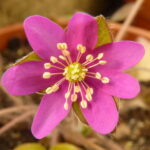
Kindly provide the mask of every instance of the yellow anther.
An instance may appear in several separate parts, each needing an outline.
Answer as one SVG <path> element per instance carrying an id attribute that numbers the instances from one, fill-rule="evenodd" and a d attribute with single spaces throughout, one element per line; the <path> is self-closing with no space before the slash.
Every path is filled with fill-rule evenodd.
<path id="1" fill-rule="evenodd" d="M 63 56 L 61 55 L 58 57 L 62 60 L 66 60 L 67 59 Z"/>
<path id="2" fill-rule="evenodd" d="M 81 44 L 78 44 L 77 46 L 77 50 L 79 50 L 82 54 L 85 53 L 86 49 L 86 47 Z"/>
<path id="3" fill-rule="evenodd" d="M 87 88 L 86 93 L 90 93 L 92 95 L 94 92 L 93 88 Z"/>
<path id="4" fill-rule="evenodd" d="M 66 94 L 65 92 L 65 98 L 68 99 L 70 95 L 70 94 L 69 90 Z"/>
<path id="5" fill-rule="evenodd" d="M 92 57 L 94 56 L 90 54 L 86 56 L 86 60 L 88 61 L 92 61 L 94 57 Z"/>
<path id="6" fill-rule="evenodd" d="M 67 50 L 63 50 L 62 52 L 64 56 L 69 56 L 70 54 L 71 53 Z"/>
<path id="7" fill-rule="evenodd" d="M 89 88 L 89 90 L 91 94 L 91 96 L 94 92 L 93 88 Z"/>
<path id="8" fill-rule="evenodd" d="M 51 94 L 53 91 L 52 87 L 48 87 L 45 92 L 48 94 Z"/>
<path id="9" fill-rule="evenodd" d="M 89 93 L 86 94 L 86 98 L 88 101 L 92 101 L 92 95 Z"/>
<path id="10" fill-rule="evenodd" d="M 82 44 L 78 44 L 77 46 L 77 50 L 81 50 L 83 46 Z"/>
<path id="11" fill-rule="evenodd" d="M 69 107 L 67 102 L 65 102 L 64 105 L 64 109 L 67 110 L 68 110 Z"/>
<path id="12" fill-rule="evenodd" d="M 99 58 L 99 60 L 103 58 L 104 54 L 105 53 L 99 53 L 97 57 L 98 60 Z"/>
<path id="13" fill-rule="evenodd" d="M 57 91 L 59 88 L 59 86 L 55 84 L 52 86 L 47 88 L 46 91 L 47 94 L 50 94 Z"/>
<path id="14" fill-rule="evenodd" d="M 57 43 L 57 47 L 60 51 L 62 48 L 62 43 Z"/>
<path id="15" fill-rule="evenodd" d="M 43 75 L 44 80 L 45 79 L 49 79 L 51 77 L 51 73 L 49 72 L 44 72 Z"/>
<path id="16" fill-rule="evenodd" d="M 81 51 L 80 51 L 82 54 L 86 52 L 86 47 L 82 47 Z"/>
<path id="17" fill-rule="evenodd" d="M 87 108 L 87 103 L 83 98 L 82 101 L 81 100 L 80 104 L 82 108 Z"/>
<path id="18" fill-rule="evenodd" d="M 58 59 L 56 57 L 52 56 L 51 55 L 50 60 L 52 63 L 57 63 L 58 61 Z"/>
<path id="19" fill-rule="evenodd" d="M 54 93 L 55 92 L 59 89 L 59 86 L 56 84 L 55 83 L 52 87 Z"/>
<path id="20" fill-rule="evenodd" d="M 62 43 L 62 46 L 63 50 L 69 49 L 68 48 L 67 43 Z"/>
<path id="21" fill-rule="evenodd" d="M 49 63 L 44 63 L 44 68 L 46 69 L 50 69 L 51 68 L 51 64 Z"/>
<path id="22" fill-rule="evenodd" d="M 78 101 L 77 100 L 77 94 L 72 94 L 71 97 L 72 102 Z"/>
<path id="23" fill-rule="evenodd" d="M 100 59 L 99 64 L 104 65 L 108 62 L 104 60 L 101 60 Z"/>
<path id="24" fill-rule="evenodd" d="M 74 89 L 76 93 L 79 93 L 80 91 L 80 87 L 79 86 L 75 86 Z"/>
<path id="25" fill-rule="evenodd" d="M 57 46 L 58 49 L 61 50 L 66 50 L 68 48 L 67 43 L 58 43 Z"/>
<path id="26" fill-rule="evenodd" d="M 98 71 L 95 75 L 95 76 L 97 79 L 101 79 L 101 75 Z"/>
<path id="27" fill-rule="evenodd" d="M 103 81 L 101 82 L 105 84 L 110 82 L 110 79 L 108 77 L 104 77 L 100 80 Z"/>

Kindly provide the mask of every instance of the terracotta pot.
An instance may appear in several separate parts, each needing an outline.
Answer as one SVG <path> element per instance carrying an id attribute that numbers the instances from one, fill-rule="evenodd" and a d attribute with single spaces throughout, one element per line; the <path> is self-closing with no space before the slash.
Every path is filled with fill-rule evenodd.
<path id="1" fill-rule="evenodd" d="M 7 48 L 9 40 L 13 39 L 14 38 L 19 38 L 21 42 L 25 42 L 26 38 L 23 27 L 22 23 L 17 24 L 11 25 L 10 25 L 6 27 L 2 28 L 0 28 L 0 50 L 2 50 L 6 48 Z M 127 39 L 134 40 L 137 36 L 141 36 L 146 38 L 150 40 L 150 31 L 144 30 L 144 29 L 132 26 L 128 28 L 126 37 L 124 38 Z M 121 29 L 122 24 L 114 23 L 110 22 L 109 25 L 110 28 L 114 36 L 115 36 L 117 32 Z M 65 20 L 56 20 L 58 21 L 54 20 L 63 27 L 65 27 L 67 25 L 67 21 Z"/>
<path id="2" fill-rule="evenodd" d="M 8 44 L 9 40 L 13 39 L 14 38 L 19 38 L 20 40 L 20 41 L 24 42 L 26 38 L 25 35 L 24 31 L 23 26 L 22 24 L 13 24 L 15 25 L 10 25 L 6 27 L 0 28 L 0 50 L 2 50 L 6 48 Z"/>

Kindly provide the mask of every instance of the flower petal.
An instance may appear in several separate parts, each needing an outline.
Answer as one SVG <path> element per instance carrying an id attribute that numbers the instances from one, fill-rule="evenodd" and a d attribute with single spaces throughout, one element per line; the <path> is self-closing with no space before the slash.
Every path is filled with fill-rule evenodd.
<path id="1" fill-rule="evenodd" d="M 134 78 L 127 74 L 119 72 L 115 70 L 105 69 L 102 69 L 98 70 L 100 71 L 96 70 L 101 73 L 102 77 L 108 77 L 110 80 L 110 82 L 106 84 L 105 84 L 100 81 L 96 81 L 98 80 L 93 79 L 94 81 L 89 84 L 93 84 L 93 86 L 95 86 L 99 87 L 101 91 L 109 95 L 115 96 L 121 98 L 125 98 L 129 99 L 134 97 L 137 96 L 140 91 L 140 86 L 138 81 Z"/>
<path id="2" fill-rule="evenodd" d="M 100 133 L 103 134 L 107 134 L 113 131 L 115 128 L 118 122 L 118 117 L 119 117 L 116 105 L 112 97 L 103 93 L 97 89 L 94 90 L 93 99 L 91 103 L 88 103 L 88 108 L 84 109 L 82 109 L 82 111 L 88 123 L 95 131 Z"/>
<path id="3" fill-rule="evenodd" d="M 102 66 L 99 67 L 106 68 L 115 69 L 119 71 L 128 69 L 136 64 L 141 60 L 144 55 L 144 49 L 142 45 L 136 42 L 130 41 L 122 41 L 120 42 L 115 42 L 108 44 L 102 46 L 98 48 L 93 52 L 95 52 L 94 56 L 95 55 L 99 53 L 104 53 L 104 55 L 103 59 L 107 61 L 107 64 L 102 67 Z"/>
<path id="4" fill-rule="evenodd" d="M 25 32 L 30 43 L 33 49 L 41 58 L 45 59 L 49 59 L 50 56 L 57 56 L 61 53 L 60 52 L 57 48 L 57 43 L 63 42 L 64 40 L 64 30 L 58 25 L 47 18 L 40 16 L 30 16 L 32 17 L 28 17 L 24 22 L 24 26 Z"/>
<path id="5" fill-rule="evenodd" d="M 66 34 L 66 40 L 69 45 L 69 50 L 73 51 L 74 49 L 75 51 L 78 44 L 82 44 L 82 45 L 86 46 L 87 50 L 91 50 L 95 47 L 97 40 L 98 34 L 97 36 L 98 30 L 98 26 L 96 20 L 91 16 L 87 14 L 83 13 L 76 13 L 72 18 L 69 23 L 68 26 Z"/>
<path id="6" fill-rule="evenodd" d="M 70 106 L 69 109 L 67 111 L 64 109 L 64 105 L 65 101 L 64 94 L 65 93 L 64 88 L 61 88 L 59 91 L 48 95 L 45 95 L 42 99 L 42 101 L 38 109 L 38 111 L 33 121 L 32 128 L 32 132 L 35 137 L 39 139 L 40 139 L 48 135 L 62 120 L 66 117 L 70 110 Z"/>
<path id="7" fill-rule="evenodd" d="M 10 68 L 3 74 L 2 79 L 2 84 L 4 87 L 10 94 L 15 95 L 25 95 L 33 93 L 41 90 L 50 86 L 53 80 L 46 80 L 42 78 L 42 75 L 44 71 L 43 62 L 39 61 L 29 61 L 31 62 L 26 62 L 15 66 Z"/>

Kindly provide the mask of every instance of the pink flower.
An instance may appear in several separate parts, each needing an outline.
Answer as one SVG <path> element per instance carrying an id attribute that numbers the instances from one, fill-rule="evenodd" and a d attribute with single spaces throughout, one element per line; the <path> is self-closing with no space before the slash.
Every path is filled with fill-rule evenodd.
<path id="1" fill-rule="evenodd" d="M 114 96 L 127 99 L 135 97 L 140 92 L 140 87 L 138 81 L 127 74 L 122 72 L 138 63 L 144 54 L 144 50 L 142 46 L 136 42 L 128 41 L 115 42 L 95 48 L 98 37 L 98 25 L 96 21 L 92 16 L 82 13 L 76 13 L 69 22 L 66 32 L 59 26 L 47 18 L 39 16 L 32 16 L 26 19 L 24 23 L 24 26 L 27 37 L 35 53 L 39 55 L 44 60 L 40 61 L 35 61 L 25 62 L 16 66 L 12 67 L 5 72 L 2 78 L 2 84 L 11 95 L 27 95 L 41 90 L 46 89 L 46 93 L 43 97 L 37 113 L 32 124 L 32 133 L 37 138 L 41 138 L 49 134 L 68 114 L 71 108 L 72 103 L 78 100 L 83 114 L 89 125 L 96 131 L 102 134 L 110 133 L 116 126 L 118 121 L 118 112 L 113 97 Z"/>

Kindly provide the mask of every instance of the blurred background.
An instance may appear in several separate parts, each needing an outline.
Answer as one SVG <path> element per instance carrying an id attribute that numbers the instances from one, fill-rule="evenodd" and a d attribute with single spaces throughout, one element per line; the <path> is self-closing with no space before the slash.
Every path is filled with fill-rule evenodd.
<path id="1" fill-rule="evenodd" d="M 6 70 L 9 64 L 13 63 L 18 59 L 29 53 L 31 49 L 26 39 L 23 28 L 22 23 L 26 17 L 37 14 L 45 16 L 60 24 L 63 28 L 66 26 L 68 21 L 73 14 L 78 11 L 86 12 L 94 16 L 103 15 L 105 16 L 108 22 L 108 27 L 110 28 L 114 41 L 127 40 L 133 40 L 141 43 L 145 47 L 146 53 L 142 61 L 129 71 L 127 72 L 129 73 L 138 79 L 141 85 L 141 93 L 134 99 L 129 101 L 125 100 L 121 100 L 119 103 L 120 119 L 118 126 L 112 134 L 104 136 L 95 133 L 89 128 L 81 123 L 74 117 L 69 117 L 61 124 L 66 127 L 61 130 L 61 126 L 56 128 L 52 134 L 41 140 L 37 140 L 31 135 L 30 128 L 32 120 L 34 114 L 30 112 L 31 109 L 36 110 L 36 106 L 40 103 L 41 96 L 34 94 L 30 96 L 16 97 L 10 95 L 0 86 L 0 150 L 150 150 L 150 12 L 150 0 L 28 0 L 24 1 L 18 0 L 0 0 L 0 73 Z M 27 145 L 21 145 L 25 143 L 31 143 Z M 66 144 L 58 144 L 60 143 L 68 143 Z"/>

